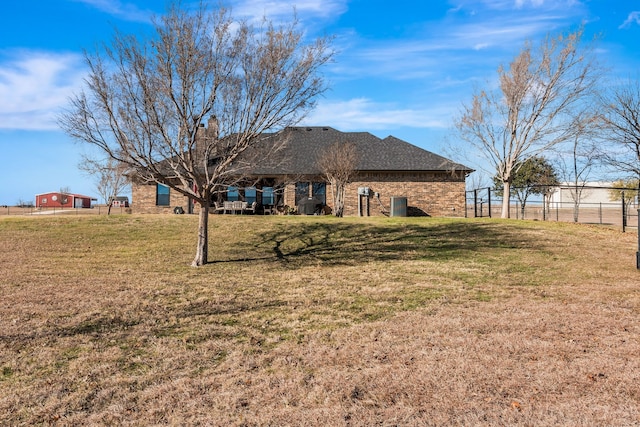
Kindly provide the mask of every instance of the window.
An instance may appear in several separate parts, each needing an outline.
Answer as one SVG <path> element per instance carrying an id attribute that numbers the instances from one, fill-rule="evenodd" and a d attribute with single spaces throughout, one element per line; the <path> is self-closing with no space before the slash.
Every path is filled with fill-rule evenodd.
<path id="1" fill-rule="evenodd" d="M 312 197 L 313 197 L 319 201 L 324 205 L 326 204 L 326 183 L 322 182 L 314 182 L 312 185 Z"/>
<path id="2" fill-rule="evenodd" d="M 297 184 L 296 182 L 295 197 L 295 204 L 298 205 L 300 201 L 309 197 L 309 183 L 307 182 L 298 182 Z"/>
<path id="3" fill-rule="evenodd" d="M 237 187 L 233 186 L 229 186 L 227 190 L 227 200 L 230 201 L 238 201 L 239 199 L 239 192 Z"/>
<path id="4" fill-rule="evenodd" d="M 262 200 L 262 204 L 265 205 L 275 205 L 275 196 L 273 187 L 263 187 Z"/>
<path id="5" fill-rule="evenodd" d="M 307 198 L 312 197 L 322 203 L 323 205 L 326 204 L 326 183 L 322 182 L 315 182 L 311 183 L 307 182 L 297 182 L 296 185 L 295 202 L 297 206 L 300 202 L 300 201 Z"/>
<path id="6" fill-rule="evenodd" d="M 169 187 L 161 184 L 157 184 L 156 187 L 156 205 L 159 206 L 169 206 L 170 204 L 170 191 Z"/>
<path id="7" fill-rule="evenodd" d="M 247 187 L 244 189 L 245 201 L 250 205 L 257 201 L 257 192 L 256 187 Z"/>

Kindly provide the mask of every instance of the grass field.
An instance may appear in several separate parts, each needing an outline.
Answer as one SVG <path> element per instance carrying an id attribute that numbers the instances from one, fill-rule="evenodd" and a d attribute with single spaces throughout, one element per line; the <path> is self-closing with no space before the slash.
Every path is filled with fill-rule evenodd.
<path id="1" fill-rule="evenodd" d="M 522 426 L 581 425 L 640 425 L 640 272 L 635 268 L 636 234 L 596 226 L 520 221 L 433 219 L 214 216 L 210 224 L 210 264 L 196 270 L 189 266 L 194 254 L 197 218 L 189 215 L 152 216 L 120 215 L 108 216 L 0 217 L 0 425 L 79 425 L 350 426 L 499 425 Z"/>

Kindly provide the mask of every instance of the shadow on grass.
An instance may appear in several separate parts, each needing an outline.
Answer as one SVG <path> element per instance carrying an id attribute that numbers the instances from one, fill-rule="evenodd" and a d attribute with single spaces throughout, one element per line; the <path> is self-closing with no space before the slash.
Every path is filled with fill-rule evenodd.
<path id="1" fill-rule="evenodd" d="M 139 320 L 124 319 L 118 316 L 99 315 L 64 326 L 55 324 L 55 322 L 49 323 L 44 327 L 35 329 L 28 332 L 16 333 L 0 333 L 0 343 L 16 351 L 19 351 L 34 342 L 44 342 L 51 343 L 56 341 L 61 338 L 66 338 L 78 336 L 85 336 L 95 339 L 99 339 L 105 336 L 124 332 L 140 323 Z"/>
<path id="2" fill-rule="evenodd" d="M 228 260 L 212 261 L 215 263 L 277 260 L 294 268 L 311 259 L 317 262 L 335 265 L 356 265 L 363 262 L 401 260 L 425 260 L 444 261 L 460 259 L 478 251 L 488 251 L 515 248 L 536 248 L 536 242 L 522 237 L 520 228 L 505 224 L 457 221 L 449 223 L 438 222 L 382 224 L 344 223 L 325 222 L 280 224 L 269 232 L 261 234 L 260 239 L 254 245 L 254 256 L 247 256 L 248 251 L 234 253 L 230 251 Z"/>

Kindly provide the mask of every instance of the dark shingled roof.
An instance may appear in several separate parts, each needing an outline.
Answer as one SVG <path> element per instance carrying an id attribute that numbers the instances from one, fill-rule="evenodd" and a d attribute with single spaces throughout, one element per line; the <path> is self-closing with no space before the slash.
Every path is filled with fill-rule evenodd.
<path id="1" fill-rule="evenodd" d="M 268 138 L 287 138 L 287 144 L 277 155 L 278 161 L 265 159 L 252 168 L 252 173 L 258 175 L 278 175 L 282 174 L 301 175 L 319 174 L 318 160 L 334 142 L 347 142 L 355 144 L 359 158 L 357 170 L 362 171 L 425 171 L 440 172 L 445 171 L 472 172 L 470 168 L 391 136 L 381 139 L 367 132 L 341 132 L 330 127 L 288 127 L 281 132 L 273 134 Z"/>

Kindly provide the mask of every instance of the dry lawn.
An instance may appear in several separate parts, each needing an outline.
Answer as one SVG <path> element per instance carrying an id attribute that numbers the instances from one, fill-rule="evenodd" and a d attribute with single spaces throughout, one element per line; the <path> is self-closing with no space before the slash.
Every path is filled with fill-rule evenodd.
<path id="1" fill-rule="evenodd" d="M 539 426 L 640 425 L 640 272 L 635 269 L 636 234 L 596 226 L 519 221 L 483 220 L 217 216 L 211 218 L 210 265 L 197 269 L 188 267 L 195 250 L 196 216 L 120 216 L 0 217 L 0 425 L 58 425 L 377 426 L 482 425 Z"/>

